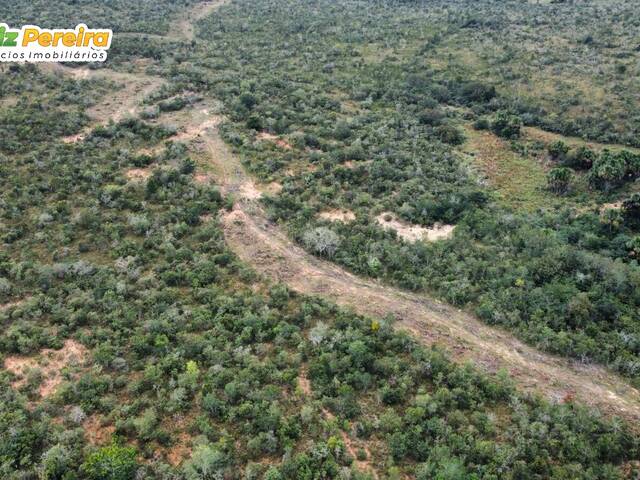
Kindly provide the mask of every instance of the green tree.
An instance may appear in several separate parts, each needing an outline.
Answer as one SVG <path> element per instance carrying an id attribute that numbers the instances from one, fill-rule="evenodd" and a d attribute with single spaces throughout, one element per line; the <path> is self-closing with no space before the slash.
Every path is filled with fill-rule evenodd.
<path id="1" fill-rule="evenodd" d="M 591 169 L 596 158 L 595 152 L 586 146 L 583 145 L 572 151 L 567 155 L 565 161 L 565 165 L 575 169 L 584 170 Z"/>
<path id="2" fill-rule="evenodd" d="M 88 480 L 130 480 L 134 479 L 138 464 L 136 457 L 137 453 L 135 447 L 126 447 L 113 444 L 109 446 L 101 448 L 90 455 L 82 466 L 82 470 Z"/>
<path id="3" fill-rule="evenodd" d="M 604 150 L 600 155 L 594 164 L 589 175 L 589 181 L 592 186 L 600 190 L 609 191 L 620 185 L 624 180 L 626 172 L 626 165 L 624 159 L 608 150 Z"/>
<path id="4" fill-rule="evenodd" d="M 186 480 L 218 480 L 223 478 L 224 470 L 227 465 L 227 459 L 225 455 L 213 446 L 208 444 L 197 445 L 193 451 L 191 458 L 183 465 L 183 472 Z"/>

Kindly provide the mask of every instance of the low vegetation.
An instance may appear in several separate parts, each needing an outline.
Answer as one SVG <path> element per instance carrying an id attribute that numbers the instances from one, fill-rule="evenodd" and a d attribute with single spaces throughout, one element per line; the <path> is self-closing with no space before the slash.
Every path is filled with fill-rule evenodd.
<path id="1" fill-rule="evenodd" d="M 640 441 L 633 427 L 575 403 L 570 395 L 553 403 L 517 391 L 504 371 L 488 376 L 469 364 L 455 364 L 438 347 L 426 347 L 393 328 L 393 318 L 363 318 L 320 299 L 297 295 L 282 285 L 266 283 L 229 251 L 216 217 L 233 203 L 216 188 L 216 175 L 199 173 L 191 154 L 197 137 L 180 139 L 169 115 L 194 108 L 186 99 L 194 94 L 223 101 L 227 121 L 219 130 L 255 177 L 282 186 L 263 202 L 271 215 L 306 249 L 358 273 L 440 297 L 476 312 L 486 322 L 507 328 L 541 349 L 612 367 L 637 385 L 640 380 L 640 198 L 632 189 L 636 157 L 633 150 L 578 150 L 558 144 L 539 145 L 546 159 L 536 176 L 540 191 L 558 201 L 543 208 L 518 208 L 486 184 L 464 151 L 473 134 L 486 131 L 513 147 L 518 160 L 539 161 L 520 152 L 529 125 L 632 145 L 633 121 L 622 122 L 615 134 L 594 120 L 605 106 L 594 98 L 585 117 L 550 108 L 545 99 L 520 92 L 525 105 L 513 101 L 522 80 L 506 88 L 510 65 L 524 65 L 518 41 L 544 11 L 543 48 L 550 48 L 549 32 L 566 26 L 597 12 L 604 29 L 574 41 L 600 59 L 614 38 L 627 48 L 629 33 L 605 29 L 623 14 L 633 15 L 631 2 L 592 4 L 573 16 L 582 5 L 484 1 L 437 2 L 233 0 L 198 22 L 194 40 L 151 38 L 141 44 L 121 36 L 106 67 L 156 74 L 166 83 L 141 100 L 142 114 L 99 125 L 75 142 L 62 141 L 88 127 L 87 108 L 109 95 L 112 86 L 48 74 L 31 66 L 9 66 L 13 81 L 0 86 L 0 118 L 8 121 L 0 141 L 0 353 L 3 367 L 17 358 L 29 360 L 29 368 L 0 370 L 0 475 L 4 478 L 132 480 L 145 478 L 184 479 L 416 478 L 421 479 L 616 479 L 637 477 Z M 170 21 L 195 2 L 87 3 L 85 22 L 107 20 L 117 30 L 148 34 L 170 32 Z M 6 20 L 64 24 L 69 5 L 56 1 L 12 6 Z M 377 220 L 386 214 L 402 225 L 451 227 L 440 239 L 407 241 Z M 48 370 L 45 353 L 62 351 L 77 344 L 83 361 L 65 363 L 49 393 L 40 394 Z M 574 209 L 574 193 L 624 196 L 618 208 Z M 602 66 L 622 86 L 636 81 L 622 71 L 635 53 Z M 503 40 L 476 63 L 470 47 L 481 48 L 480 33 Z M 352 214 L 343 222 L 321 214 L 333 209 Z M 612 97 L 621 105 L 625 92 Z"/>

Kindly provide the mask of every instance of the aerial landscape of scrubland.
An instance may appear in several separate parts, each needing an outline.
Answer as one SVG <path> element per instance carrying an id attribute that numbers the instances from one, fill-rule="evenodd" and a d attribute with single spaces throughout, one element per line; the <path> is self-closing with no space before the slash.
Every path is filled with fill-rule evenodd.
<path id="1" fill-rule="evenodd" d="M 101 28 L 113 31 L 106 61 L 1 61 L 0 102 L 0 478 L 11 480 L 319 480 L 640 479 L 640 10 L 635 0 L 81 0 L 17 0 L 0 4 L 0 54 L 10 51 L 11 30 L 33 25 L 43 29 Z"/>

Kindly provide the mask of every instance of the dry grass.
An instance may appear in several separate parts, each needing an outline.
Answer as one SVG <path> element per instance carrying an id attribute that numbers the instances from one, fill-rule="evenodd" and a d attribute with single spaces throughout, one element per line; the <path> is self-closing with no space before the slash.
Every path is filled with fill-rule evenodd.
<path id="1" fill-rule="evenodd" d="M 524 140 L 544 142 L 542 143 L 549 144 L 561 140 L 573 148 L 582 146 L 586 146 L 593 150 L 598 152 L 604 149 L 608 149 L 613 151 L 628 150 L 636 153 L 640 153 L 640 149 L 617 144 L 604 144 L 596 142 L 586 141 L 577 137 L 569 137 L 547 131 L 534 127 L 523 127 L 522 130 Z"/>

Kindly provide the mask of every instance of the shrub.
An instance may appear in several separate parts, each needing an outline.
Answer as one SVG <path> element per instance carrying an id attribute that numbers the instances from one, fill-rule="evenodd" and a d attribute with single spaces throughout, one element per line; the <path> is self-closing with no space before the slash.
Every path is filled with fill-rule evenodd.
<path id="1" fill-rule="evenodd" d="M 517 116 L 508 113 L 503 111 L 497 113 L 491 125 L 491 128 L 494 133 L 499 136 L 506 139 L 514 139 L 519 137 L 522 124 L 521 119 Z"/>
<path id="2" fill-rule="evenodd" d="M 569 151 L 569 147 L 566 143 L 561 140 L 552 143 L 548 146 L 548 150 L 549 154 L 554 161 L 562 162 L 565 161 L 567 155 Z"/>
<path id="3" fill-rule="evenodd" d="M 547 175 L 547 182 L 549 190 L 553 192 L 558 195 L 564 195 L 569 191 L 569 187 L 573 174 L 572 170 L 568 168 L 564 167 L 556 168 L 549 171 Z"/>
<path id="4" fill-rule="evenodd" d="M 608 150 L 604 150 L 600 155 L 594 164 L 589 175 L 589 181 L 592 186 L 600 190 L 609 191 L 622 184 L 624 180 L 626 172 L 626 165 L 624 159 L 620 156 L 615 154 Z"/>
<path id="5" fill-rule="evenodd" d="M 436 128 L 435 132 L 438 138 L 444 143 L 452 145 L 459 145 L 464 142 L 465 138 L 460 129 L 450 125 L 442 125 Z"/>
<path id="6" fill-rule="evenodd" d="M 136 458 L 137 453 L 134 447 L 124 447 L 113 444 L 109 446 L 101 448 L 89 456 L 82 466 L 82 470 L 88 480 L 130 480 L 134 478 L 138 465 Z"/>
<path id="7" fill-rule="evenodd" d="M 640 193 L 635 193 L 630 197 L 623 202 L 622 209 L 623 215 L 625 219 L 628 223 L 632 225 L 636 225 L 640 224 Z"/>
<path id="8" fill-rule="evenodd" d="M 304 233 L 303 240 L 305 246 L 313 251 L 317 254 L 329 257 L 334 255 L 340 243 L 340 239 L 338 235 L 327 227 L 318 227 Z"/>
<path id="9" fill-rule="evenodd" d="M 190 459 L 185 463 L 183 469 L 185 480 L 215 480 L 223 478 L 225 468 L 227 464 L 227 459 L 224 454 L 212 446 L 207 444 L 197 446 L 194 450 Z"/>
<path id="10" fill-rule="evenodd" d="M 579 146 L 576 150 L 569 152 L 565 159 L 565 165 L 575 169 L 586 170 L 591 169 L 596 158 L 596 155 L 594 151 L 585 146 Z"/>

